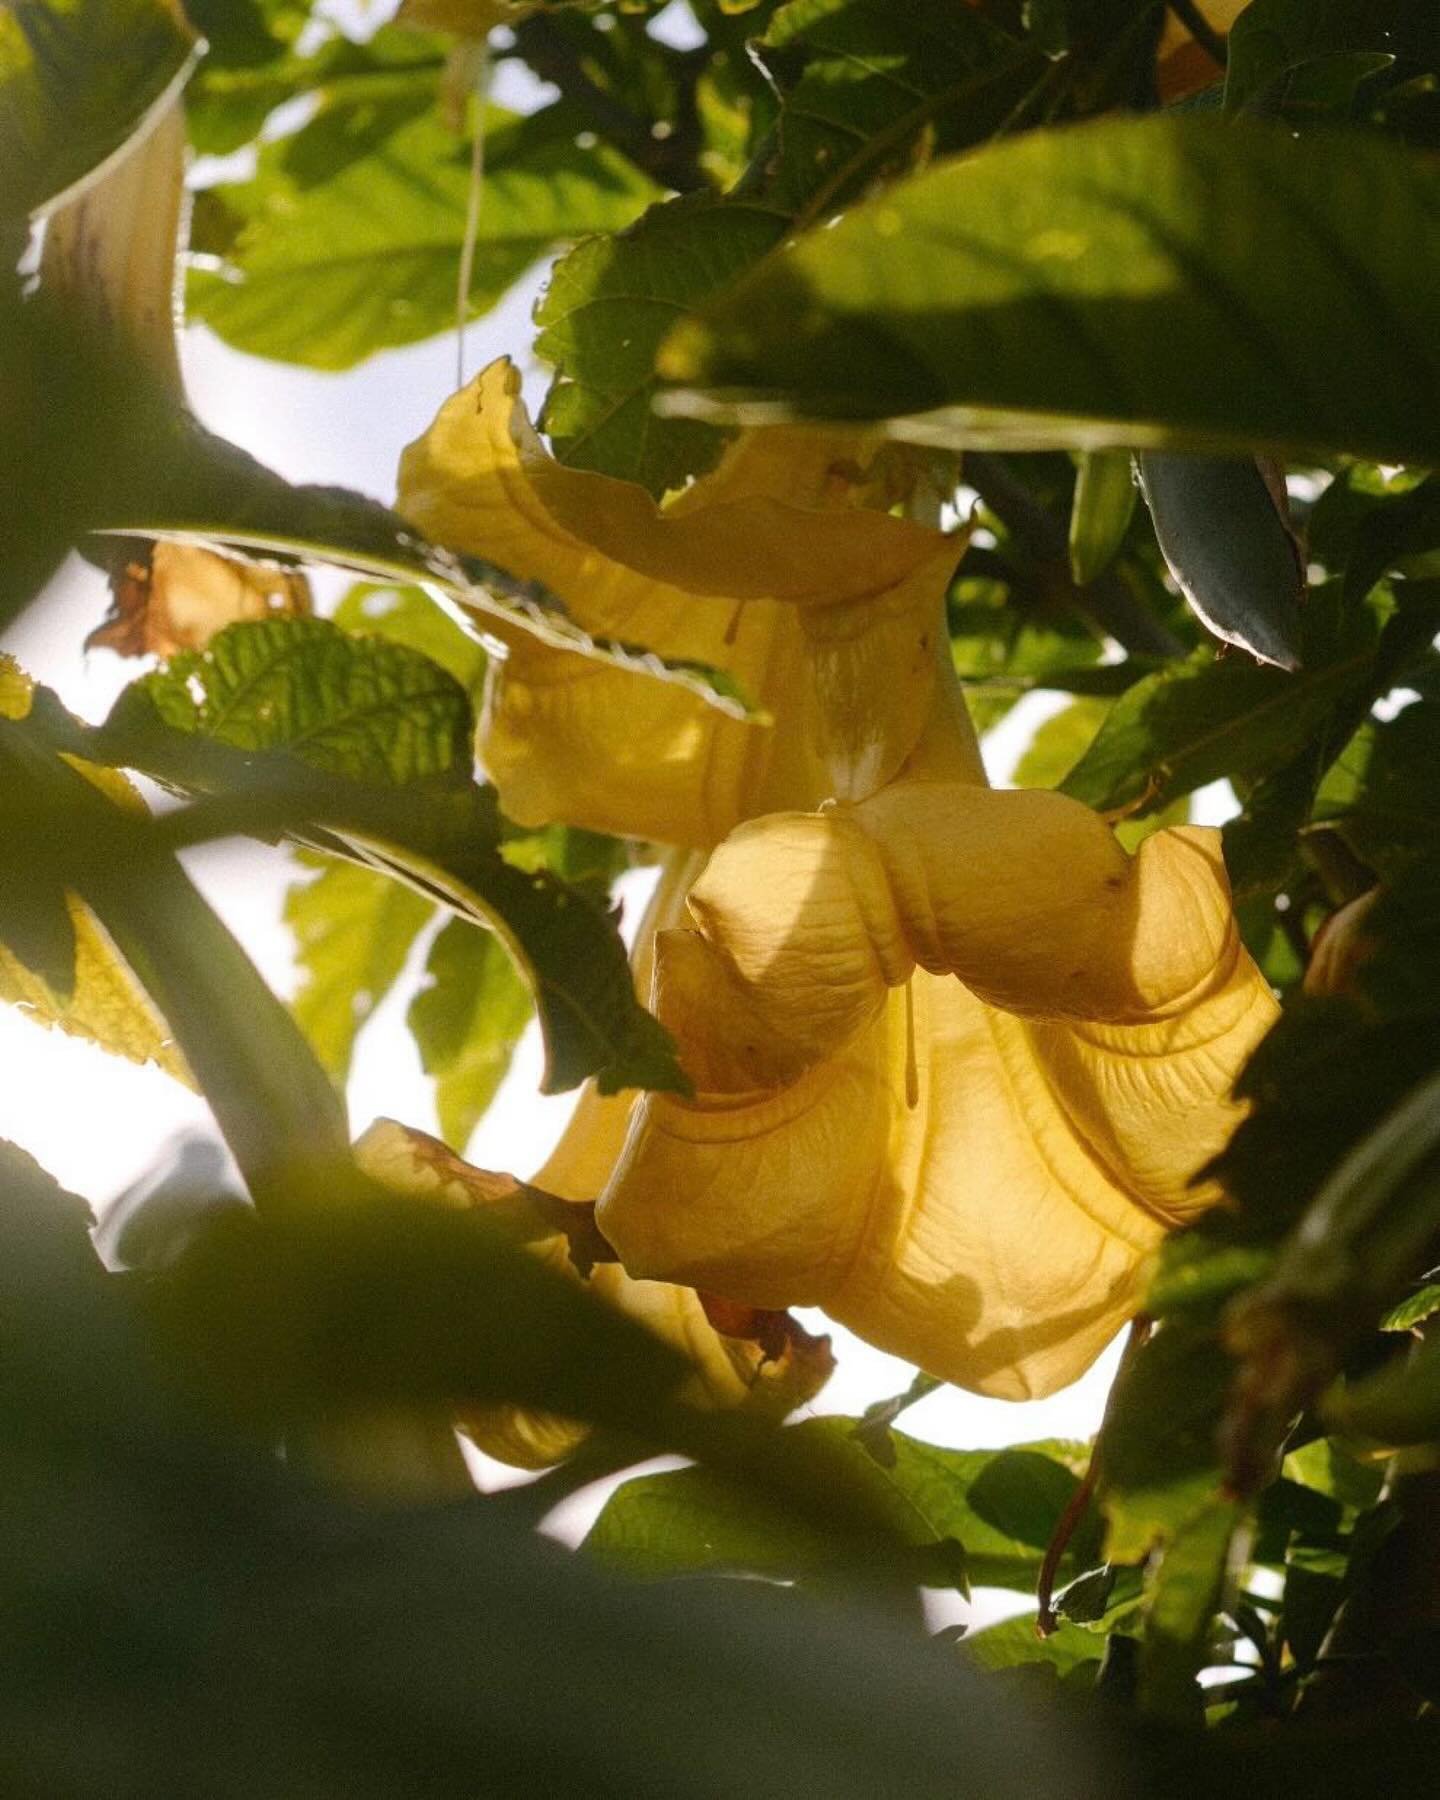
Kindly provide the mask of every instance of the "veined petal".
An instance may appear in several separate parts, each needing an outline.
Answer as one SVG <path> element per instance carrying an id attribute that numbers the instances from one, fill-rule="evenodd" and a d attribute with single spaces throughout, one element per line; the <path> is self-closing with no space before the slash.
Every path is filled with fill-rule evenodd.
<path id="1" fill-rule="evenodd" d="M 760 706 L 784 713 L 776 730 L 719 716 L 687 691 L 509 633 L 509 659 L 494 671 L 481 737 L 481 754 L 510 815 L 529 825 L 556 820 L 673 843 L 709 847 L 742 818 L 786 806 L 815 805 L 832 791 L 863 793 L 895 772 L 915 745 L 928 707 L 937 610 L 960 546 L 935 530 L 852 503 L 886 491 L 864 433 L 836 432 L 827 457 L 820 433 L 786 433 L 798 458 L 789 476 L 778 450 L 743 440 L 712 474 L 660 509 L 639 486 L 555 463 L 539 441 L 519 401 L 517 372 L 501 360 L 445 404 L 430 429 L 401 458 L 399 508 L 429 535 L 545 583 L 590 633 L 641 644 L 662 656 L 723 666 Z M 822 733 L 816 667 L 827 715 Z"/>
<path id="2" fill-rule="evenodd" d="M 877 1174 L 867 1234 L 841 1288 L 824 1303 L 828 1312 L 871 1342 L 969 1390 L 1008 1400 L 1040 1397 L 1076 1380 L 1141 1302 L 1150 1254 L 1163 1236 L 1162 1223 L 1138 1207 L 1095 1156 L 1059 1102 L 1024 1022 L 989 1008 L 954 980 L 917 973 L 912 984 L 918 1101 L 912 1110 L 904 1100 L 905 1023 L 903 995 L 892 996 L 885 1018 L 892 1126 L 885 1167 Z"/>
<path id="3" fill-rule="evenodd" d="M 824 1060 L 784 1087 L 747 1093 L 699 1093 L 679 1106 L 659 1094 L 645 1094 L 637 1103 L 625 1149 L 597 1208 L 597 1221 L 632 1273 L 681 1281 L 761 1308 L 822 1304 L 860 1245 L 870 1212 L 877 1171 L 884 1163 L 890 1123 L 890 1104 L 881 1055 L 883 1024 L 877 1019 Z M 699 1036 L 711 1028 L 703 1007 L 692 1025 Z"/>
<path id="4" fill-rule="evenodd" d="M 1191 827 L 1157 834 L 1129 859 L 1099 818 L 1060 796 L 930 781 L 898 784 L 861 806 L 752 821 L 716 852 L 690 899 L 700 937 L 678 962 L 700 966 L 664 1014 L 699 1088 L 692 1100 L 647 1096 L 599 1210 L 604 1230 L 632 1269 L 686 1278 L 755 1305 L 818 1304 L 872 1342 L 958 1384 L 1010 1399 L 1046 1393 L 1078 1376 L 1139 1303 L 1149 1255 L 1168 1227 L 1221 1198 L 1192 1178 L 1224 1145 L 1241 1114 L 1232 1082 L 1276 1014 L 1274 997 L 1238 941 L 1216 834 Z M 662 938 L 656 996 L 686 934 Z M 909 978 L 914 1021 L 911 1045 L 900 984 Z M 748 1031 L 744 1056 L 720 1040 Z M 794 1059 L 775 1074 L 778 1042 Z"/>

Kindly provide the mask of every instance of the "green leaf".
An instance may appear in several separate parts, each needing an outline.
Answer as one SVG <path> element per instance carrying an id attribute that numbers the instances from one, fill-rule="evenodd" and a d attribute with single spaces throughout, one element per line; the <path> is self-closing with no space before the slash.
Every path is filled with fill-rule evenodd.
<path id="1" fill-rule="evenodd" d="M 766 193 L 804 223 L 836 210 L 873 182 L 889 179 L 937 153 L 980 141 L 999 125 L 1046 66 L 1035 49 L 1008 36 L 976 11 L 961 11 L 941 0 L 910 0 L 900 9 L 882 0 L 792 0 L 777 11 L 757 51 L 764 58 L 805 53 L 805 67 L 784 100 L 778 132 L 778 153 Z"/>
<path id="2" fill-rule="evenodd" d="M 678 319 L 771 249 L 783 234 L 787 215 L 763 202 L 693 194 L 654 208 L 626 233 L 584 241 L 556 264 L 537 312 L 536 353 L 557 367 L 540 421 L 561 461 L 636 481 L 658 494 L 713 464 L 722 440 L 704 424 L 656 419 L 654 361 L 659 344 Z"/>
<path id="3" fill-rule="evenodd" d="M 1361 1462 L 1334 1439 L 1320 1437 L 1287 1454 L 1282 1465 L 1285 1478 L 1335 1500 L 1348 1509 L 1364 1510 L 1375 1504 L 1384 1483 L 1383 1465 Z"/>
<path id="4" fill-rule="evenodd" d="M 352 864 L 306 857 L 319 874 L 290 888 L 286 898 L 285 914 L 304 976 L 291 1008 L 324 1066 L 340 1081 L 348 1074 L 354 1041 L 362 1026 L 399 977 L 414 941 L 434 912 L 431 903 L 407 886 L 377 872 Z M 461 927 L 486 942 L 493 941 L 467 927 Z"/>
<path id="5" fill-rule="evenodd" d="M 921 1555 L 922 1580 L 947 1584 L 955 1581 L 957 1547 L 963 1547 L 963 1570 L 971 1583 L 1027 1589 L 1036 1579 L 1043 1547 L 1078 1481 L 1056 1456 L 1074 1457 L 1074 1447 L 1046 1443 L 1000 1452 L 942 1450 L 892 1430 L 895 1463 L 882 1467 L 856 1435 L 857 1421 L 821 1418 L 787 1428 L 784 1438 L 829 1458 L 837 1479 L 865 1495 L 877 1514 Z M 802 1522 L 780 1520 L 698 1467 L 628 1481 L 611 1497 L 585 1542 L 588 1549 L 631 1573 L 651 1575 L 716 1568 L 738 1568 L 771 1575 L 814 1574 L 834 1559 L 834 1547 Z M 1007 1471 L 991 1477 L 987 1504 L 1011 1523 L 1001 1527 L 971 1504 L 975 1484 L 1003 1457 L 1011 1458 Z"/>
<path id="6" fill-rule="evenodd" d="M 1372 610 L 1346 606 L 1335 585 L 1313 594 L 1306 609 L 1303 666 L 1294 674 L 1233 658 L 1217 660 L 1206 650 L 1144 678 L 1116 702 L 1090 748 L 1063 783 L 1063 791 L 1099 809 L 1151 812 L 1213 781 L 1225 778 L 1253 779 L 1276 769 L 1311 744 L 1336 708 L 1367 685 L 1389 605 Z"/>
<path id="7" fill-rule="evenodd" d="M 1232 1538 L 1240 1521 L 1241 1509 L 1234 1500 L 1214 1499 L 1177 1529 L 1166 1546 L 1152 1583 L 1141 1658 L 1140 1695 L 1144 1710 L 1179 1723 L 1202 1723 L 1202 1697 L 1196 1678 L 1207 1661 L 1214 1616 L 1222 1600 Z"/>
<path id="8" fill-rule="evenodd" d="M 412 1001 L 407 1018 L 426 1072 L 436 1078 L 436 1103 L 442 1135 L 453 1148 L 462 1151 L 505 1075 L 518 1039 L 534 1012 L 529 993 L 497 938 L 454 919 L 441 930 L 431 947 L 426 966 L 426 983 Z"/>
<path id="9" fill-rule="evenodd" d="M 51 207 L 114 155 L 172 95 L 190 65 L 194 41 L 163 0 L 19 0 L 0 12 L 0 169 L 5 170 L 0 215 L 24 214 Z"/>
<path id="10" fill-rule="evenodd" d="M 1417 50 L 1424 27 L 1415 17 L 1424 11 L 1397 0 L 1251 0 L 1229 30 L 1225 106 L 1228 112 L 1261 104 L 1283 107 L 1303 99 L 1316 67 L 1343 59 L 1350 65 L 1352 82 L 1393 65 L 1396 53 Z"/>
<path id="11" fill-rule="evenodd" d="M 488 663 L 482 645 L 421 588 L 357 582 L 343 598 L 333 614 L 334 622 L 350 633 L 382 637 L 418 651 L 447 671 L 469 694 L 476 694 Z"/>
<path id="12" fill-rule="evenodd" d="M 1440 1284 L 1428 1282 L 1394 1306 L 1381 1320 L 1381 1329 L 1393 1332 L 1409 1332 L 1440 1310 Z"/>
<path id="13" fill-rule="evenodd" d="M 330 621 L 274 620 L 228 627 L 201 653 L 180 658 L 126 690 L 93 741 L 102 759 L 141 769 L 185 791 L 229 795 L 254 810 L 240 814 L 242 829 L 282 830 L 387 871 L 474 923 L 498 929 L 535 991 L 546 1047 L 545 1091 L 560 1091 L 594 1075 L 603 1093 L 628 1086 L 685 1087 L 668 1035 L 637 1001 L 626 953 L 605 904 L 542 868 L 523 868 L 508 860 L 495 794 L 472 781 L 470 702 L 461 686 L 423 655 L 395 642 L 350 636 Z"/>
<path id="14" fill-rule="evenodd" d="M 1092 1679 L 1100 1666 L 1100 1646 L 1096 1636 L 1067 1624 L 1043 1638 L 1037 1632 L 1035 1615 L 1027 1613 L 966 1635 L 960 1642 L 960 1651 L 963 1657 L 992 1672 L 1042 1665 L 1052 1668 L 1062 1677 L 1078 1675 Z"/>
<path id="15" fill-rule="evenodd" d="M 416 115 L 413 95 L 384 102 L 329 106 L 295 136 L 264 146 L 255 182 L 221 197 L 245 219 L 218 272 L 197 271 L 190 284 L 191 314 L 246 352 L 323 369 L 348 368 L 379 349 L 427 338 L 452 326 L 471 184 L 471 148 L 431 108 Z M 635 217 L 657 190 L 624 159 L 604 145 L 578 146 L 576 116 L 567 108 L 553 107 L 524 119 L 492 107 L 486 114 L 486 160 L 469 315 L 478 316 L 496 303 L 523 272 L 557 241 L 621 227 Z"/>
<path id="16" fill-rule="evenodd" d="M 207 54 L 185 94 L 190 138 L 199 152 L 222 156 L 253 143 L 276 108 L 303 95 L 320 94 L 323 108 L 389 107 L 408 100 L 412 111 L 423 111 L 434 103 L 445 60 L 440 41 L 409 31 L 383 26 L 362 44 L 334 34 L 307 55 L 296 50 L 300 18 L 275 20 L 275 34 L 256 15 L 245 21 L 243 8 L 212 3 L 199 9 L 210 16 L 202 21 L 193 4 L 190 10 L 207 41 Z"/>
<path id="17" fill-rule="evenodd" d="M 947 0 L 910 0 L 901 8 L 881 0 L 801 0 L 776 12 L 760 55 L 772 59 L 807 58 L 801 77 L 784 99 L 774 138 L 730 196 L 686 195 L 654 209 L 626 233 L 581 244 L 558 263 L 537 313 L 537 352 L 558 371 L 541 419 L 561 460 L 638 481 L 657 494 L 708 468 L 719 454 L 720 438 L 702 422 L 654 417 L 656 351 L 675 322 L 763 258 L 797 223 L 824 216 L 868 181 L 889 176 L 942 148 L 959 148 L 978 142 L 999 125 L 1044 66 L 1042 59 Z"/>
<path id="18" fill-rule="evenodd" d="M 978 1518 L 1010 1537 L 1044 1552 L 1058 1523 L 1079 1488 L 1075 1471 L 1037 1449 L 1011 1448 L 998 1452 L 971 1483 L 967 1495 L 968 1505 Z M 1095 1532 L 1082 1530 L 1071 1545 L 1070 1555 L 1085 1562 Z"/>
<path id="19" fill-rule="evenodd" d="M 1209 1321 L 1171 1320 L 1133 1357 L 1116 1382 L 1105 1426 L 1101 1470 L 1101 1503 L 1108 1522 L 1106 1558 L 1121 1563 L 1141 1562 L 1156 1544 L 1170 1542 L 1215 1505 L 1221 1484 L 1216 1429 L 1233 1370 Z"/>
<path id="20" fill-rule="evenodd" d="M 182 653 L 130 691 L 147 702 L 164 726 L 249 752 L 288 751 L 312 768 L 363 783 L 397 787 L 439 776 L 469 780 L 473 723 L 468 695 L 456 680 L 427 657 L 383 638 L 354 638 L 324 619 L 276 619 L 234 625 L 218 633 L 203 652 Z"/>
<path id="21" fill-rule="evenodd" d="M 666 341 L 659 364 L 668 380 L 765 402 L 746 417 L 801 413 L 876 418 L 929 413 L 903 429 L 932 443 L 1161 447 L 1239 454 L 1342 450 L 1386 461 L 1440 461 L 1440 301 L 1413 246 L 1428 240 L 1440 179 L 1426 161 L 1374 134 L 1303 139 L 1250 121 L 1225 124 L 1196 115 L 1100 121 L 1068 131 L 1036 131 L 913 176 L 771 260 Z"/>
<path id="22" fill-rule="evenodd" d="M 1072 577 L 1077 586 L 1087 585 L 1105 572 L 1120 550 L 1133 517 L 1137 495 L 1131 456 L 1122 452 L 1087 452 L 1081 459 L 1074 492 L 1068 538 L 1068 548 Z"/>
<path id="23" fill-rule="evenodd" d="M 982 585 L 965 576 L 963 569 L 950 610 L 952 664 L 959 675 L 976 730 L 984 732 L 997 723 L 1025 692 L 1040 688 L 1089 693 L 1088 682 L 1094 678 L 1105 696 L 1112 696 L 1131 684 L 1135 674 L 1129 663 L 1103 669 L 1095 667 L 1103 649 L 1095 634 L 1076 618 L 1034 617 L 1019 605 L 1006 603 L 998 584 L 986 583 L 984 598 L 976 592 Z"/>
<path id="24" fill-rule="evenodd" d="M 1394 868 L 1399 860 L 1434 846 L 1440 831 L 1440 817 L 1435 772 L 1440 765 L 1440 701 L 1423 699 L 1410 704 L 1389 720 L 1368 719 L 1350 740 L 1322 779 L 1314 804 L 1313 820 L 1341 824 L 1346 840 L 1366 862 L 1383 874 Z"/>
<path id="25" fill-rule="evenodd" d="M 1083 697 L 1074 700 L 1040 725 L 1015 767 L 1012 780 L 1018 787 L 1055 787 L 1060 785 L 1089 749 L 1110 710 L 1109 701 L 1093 697 Z"/>

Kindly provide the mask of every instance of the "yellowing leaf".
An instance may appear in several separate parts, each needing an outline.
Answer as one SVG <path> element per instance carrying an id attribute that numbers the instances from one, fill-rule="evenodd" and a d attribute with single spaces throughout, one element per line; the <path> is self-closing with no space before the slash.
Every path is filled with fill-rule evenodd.
<path id="1" fill-rule="evenodd" d="M 202 650 L 225 626 L 241 621 L 308 614 L 312 608 L 307 578 L 297 571 L 246 563 L 191 544 L 161 541 L 137 546 L 135 555 L 127 557 L 111 578 L 112 606 L 110 615 L 86 640 L 86 648 L 106 647 L 126 656 L 155 655 L 165 659 L 183 650 Z"/>
<path id="2" fill-rule="evenodd" d="M 188 1085 L 194 1084 L 165 1024 L 90 911 L 72 896 L 67 902 L 75 940 L 75 976 L 72 996 L 63 999 L 41 976 L 23 966 L 10 950 L 0 944 L 0 999 L 15 1005 L 41 1022 L 59 1027 L 69 1034 L 95 1042 L 103 1048 L 137 1063 L 153 1062 Z"/>
<path id="3" fill-rule="evenodd" d="M 32 698 L 32 683 L 12 657 L 0 652 L 0 717 L 15 720 L 23 719 L 29 714 Z"/>

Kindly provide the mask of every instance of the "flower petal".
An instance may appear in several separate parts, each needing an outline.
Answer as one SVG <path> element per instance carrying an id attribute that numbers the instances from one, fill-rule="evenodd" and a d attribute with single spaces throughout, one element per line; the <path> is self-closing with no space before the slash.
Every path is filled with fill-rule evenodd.
<path id="1" fill-rule="evenodd" d="M 518 375 L 504 360 L 493 364 L 444 406 L 429 430 L 401 458 L 399 508 L 429 535 L 546 584 L 590 633 L 641 644 L 662 656 L 723 666 L 762 708 L 784 707 L 783 730 L 724 718 L 687 691 L 510 633 L 508 660 L 494 671 L 481 737 L 482 756 L 509 815 L 531 826 L 556 820 L 677 844 L 711 846 L 742 818 L 787 806 L 817 805 L 833 789 L 858 795 L 896 772 L 920 735 L 933 683 L 936 611 L 960 547 L 935 530 L 845 501 L 876 496 L 873 468 L 851 460 L 863 437 L 837 432 L 827 459 L 821 434 L 788 434 L 798 455 L 790 472 L 776 450 L 745 441 L 708 477 L 661 509 L 636 485 L 558 464 L 545 452 L 518 399 Z M 814 631 L 828 723 L 823 741 L 807 629 Z"/>
<path id="2" fill-rule="evenodd" d="M 1243 1112 L 1231 1095 L 1234 1078 L 1277 1012 L 1272 994 L 1238 941 L 1216 833 L 1188 828 L 1155 834 L 1131 860 L 1097 816 L 1060 796 L 938 781 L 899 784 L 860 806 L 751 821 L 718 850 L 690 896 L 698 933 L 662 937 L 654 993 L 698 1090 L 692 1099 L 646 1096 L 597 1216 L 629 1267 L 654 1276 L 677 1276 L 754 1305 L 818 1304 L 869 1340 L 957 1384 L 1012 1399 L 1048 1392 L 1078 1376 L 1139 1303 L 1149 1255 L 1168 1227 L 1221 1197 L 1192 1178 L 1223 1146 Z M 910 978 L 914 1072 L 905 997 L 894 990 Z"/>

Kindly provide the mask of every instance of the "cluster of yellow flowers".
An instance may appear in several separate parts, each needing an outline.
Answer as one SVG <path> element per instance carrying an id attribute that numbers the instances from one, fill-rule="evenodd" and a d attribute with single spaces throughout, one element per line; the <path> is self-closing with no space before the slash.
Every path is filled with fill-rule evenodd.
<path id="1" fill-rule="evenodd" d="M 943 602 L 962 543 L 894 511 L 921 475 L 863 433 L 781 428 L 740 436 L 715 471 L 659 507 L 636 485 L 557 464 L 532 430 L 511 365 L 497 361 L 452 399 L 401 462 L 400 509 L 430 536 L 546 583 L 590 632 L 725 667 L 774 720 L 767 726 L 723 716 L 687 690 L 515 635 L 492 669 L 479 749 L 508 813 L 527 826 L 560 821 L 673 846 L 634 954 L 640 991 L 676 1037 L 692 1095 L 583 1096 L 569 1131 L 536 1183 L 565 1199 L 598 1200 L 597 1223 L 621 1256 L 631 1290 L 672 1282 L 761 1308 L 815 1304 L 871 1342 L 967 1389 L 1018 1400 L 1074 1380 L 1141 1302 L 1150 1258 L 1165 1231 L 1220 1199 L 1214 1183 L 1193 1180 L 1238 1122 L 1233 1078 L 1276 1014 L 1273 995 L 1238 939 L 1216 832 L 1187 826 L 1155 833 L 1131 859 L 1096 813 L 1054 792 L 991 790 L 949 659 Z"/>

